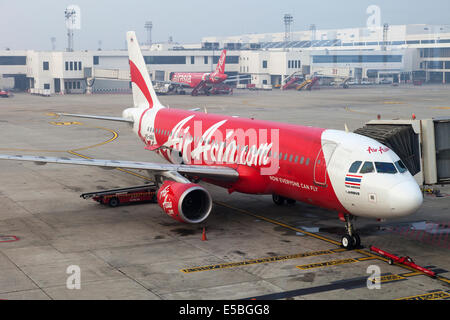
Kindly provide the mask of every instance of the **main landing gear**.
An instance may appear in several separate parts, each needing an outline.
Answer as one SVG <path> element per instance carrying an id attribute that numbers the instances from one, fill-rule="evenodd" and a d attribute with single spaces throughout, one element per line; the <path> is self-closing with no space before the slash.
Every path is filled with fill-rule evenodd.
<path id="1" fill-rule="evenodd" d="M 359 248 L 361 244 L 361 240 L 353 225 L 352 221 L 354 217 L 352 215 L 348 214 L 339 214 L 340 219 L 345 221 L 346 222 L 346 226 L 347 234 L 342 237 L 341 239 L 341 243 L 342 247 L 348 250 L 351 250 L 355 248 Z"/>

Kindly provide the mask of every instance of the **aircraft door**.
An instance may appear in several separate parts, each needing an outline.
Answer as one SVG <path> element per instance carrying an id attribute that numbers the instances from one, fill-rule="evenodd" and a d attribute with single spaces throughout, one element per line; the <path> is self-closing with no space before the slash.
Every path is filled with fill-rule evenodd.
<path id="1" fill-rule="evenodd" d="M 319 186 L 326 187 L 327 185 L 327 165 L 330 161 L 333 154 L 338 144 L 331 142 L 325 142 L 317 155 L 314 166 L 314 183 Z"/>

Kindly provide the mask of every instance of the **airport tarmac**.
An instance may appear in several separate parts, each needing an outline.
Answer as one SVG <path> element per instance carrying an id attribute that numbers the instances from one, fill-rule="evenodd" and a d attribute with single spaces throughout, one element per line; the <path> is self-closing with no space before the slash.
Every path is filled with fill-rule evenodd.
<path id="1" fill-rule="evenodd" d="M 0 161 L 0 299 L 320 299 L 450 299 L 450 187 L 441 187 L 442 197 L 426 195 L 422 208 L 415 214 L 402 219 L 382 222 L 361 218 L 355 222 L 365 248 L 348 251 L 339 248 L 340 235 L 346 232 L 336 213 L 298 202 L 292 206 L 277 207 L 269 196 L 233 194 L 214 186 L 206 185 L 215 202 L 213 212 L 204 223 L 197 225 L 181 224 L 164 214 L 157 204 L 140 204 L 112 208 L 79 198 L 80 193 L 142 184 L 148 181 L 144 172 L 111 170 L 96 168 L 50 164 L 43 166 L 20 162 Z M 376 86 L 364 88 L 314 90 L 310 92 L 252 91 L 236 90 L 231 96 L 160 96 L 161 102 L 173 108 L 207 108 L 207 112 L 242 116 L 343 130 L 345 124 L 353 131 L 379 115 L 382 119 L 409 118 L 414 113 L 418 119 L 450 115 L 450 86 Z M 13 98 L 0 100 L 0 153 L 163 162 L 160 158 L 146 150 L 127 124 L 65 117 L 57 119 L 53 112 L 63 112 L 119 116 L 132 102 L 132 95 L 74 95 L 43 97 L 17 93 Z M 411 256 L 417 264 L 429 267 L 439 274 L 435 279 L 402 266 L 389 264 L 369 251 L 370 244 L 401 256 Z M 372 266 L 378 267 L 383 278 L 379 289 L 368 289 L 367 282 Z M 72 277 L 70 266 L 78 266 L 81 273 L 81 289 L 69 289 Z M 208 241 L 202 241 L 203 227 Z"/>

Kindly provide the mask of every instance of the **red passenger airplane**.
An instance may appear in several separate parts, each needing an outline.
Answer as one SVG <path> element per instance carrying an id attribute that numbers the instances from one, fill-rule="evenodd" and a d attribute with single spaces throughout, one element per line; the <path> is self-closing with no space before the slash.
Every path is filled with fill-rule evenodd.
<path id="1" fill-rule="evenodd" d="M 394 218 L 412 214 L 421 206 L 423 198 L 418 185 L 398 156 L 392 150 L 372 139 L 349 132 L 197 112 L 163 107 L 155 94 L 134 32 L 128 32 L 127 37 L 134 106 L 123 111 L 122 117 L 63 114 L 69 116 L 126 122 L 133 125 L 133 130 L 144 143 L 147 150 L 156 152 L 171 163 L 165 164 L 136 161 L 124 161 L 26 156 L 0 155 L 0 159 L 30 161 L 40 164 L 53 163 L 148 170 L 158 184 L 158 201 L 163 211 L 176 220 L 188 223 L 199 223 L 205 220 L 211 212 L 213 203 L 209 192 L 196 182 L 201 180 L 226 188 L 230 193 L 235 192 L 254 194 L 271 194 L 275 203 L 280 206 L 286 201 L 300 201 L 336 211 L 340 219 L 346 222 L 347 234 L 341 238 L 342 246 L 349 249 L 360 246 L 360 238 L 353 227 L 352 218 L 358 216 L 377 218 Z"/>
<path id="2" fill-rule="evenodd" d="M 201 92 L 209 94 L 212 87 L 225 83 L 225 82 L 236 81 L 235 79 L 228 78 L 227 74 L 224 73 L 225 69 L 226 55 L 226 48 L 222 52 L 217 65 L 215 71 L 210 73 L 201 73 L 181 72 L 177 72 L 172 75 L 171 82 L 178 85 L 185 85 L 193 88 L 191 95 L 197 95 Z"/>

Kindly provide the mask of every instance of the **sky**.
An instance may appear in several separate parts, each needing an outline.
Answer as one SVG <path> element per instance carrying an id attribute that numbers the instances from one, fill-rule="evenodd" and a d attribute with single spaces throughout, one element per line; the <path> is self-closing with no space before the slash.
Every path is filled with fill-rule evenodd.
<path id="1" fill-rule="evenodd" d="M 56 37 L 56 50 L 64 50 L 67 46 L 67 38 L 64 13 L 65 8 L 70 5 L 76 5 L 81 9 L 80 30 L 75 30 L 74 41 L 75 50 L 97 50 L 100 40 L 102 50 L 125 49 L 125 32 L 131 30 L 136 31 L 139 41 L 144 43 L 147 37 L 144 27 L 145 21 L 153 21 L 152 37 L 153 42 L 167 41 L 170 35 L 178 43 L 199 43 L 202 37 L 211 36 L 228 36 L 249 33 L 261 33 L 284 32 L 283 15 L 290 12 L 294 19 L 292 31 L 308 30 L 311 24 L 315 24 L 317 29 L 364 27 L 369 16 L 365 10 L 371 5 L 378 5 L 381 10 L 381 23 L 397 24 L 450 24 L 450 0 L 356 0 L 321 0 L 317 1 L 305 0 L 167 0 L 124 0 L 0 0 L 0 50 L 7 48 L 14 50 L 28 49 L 41 50 L 52 50 L 51 38 Z"/>

